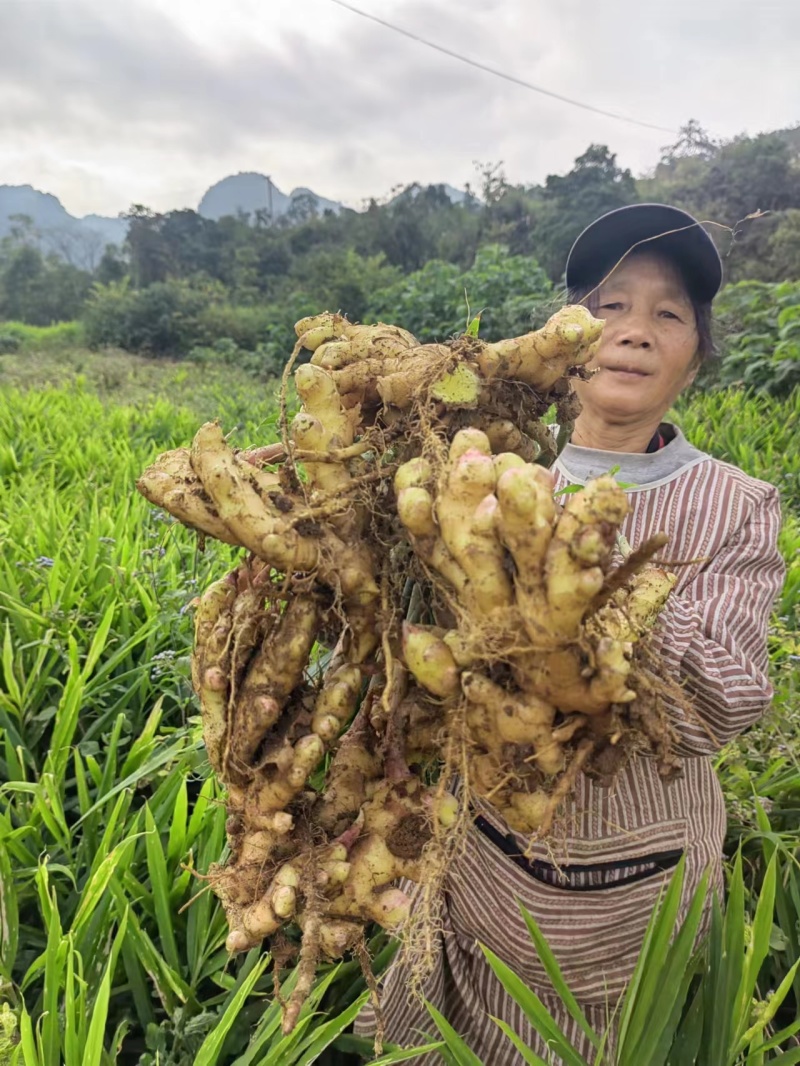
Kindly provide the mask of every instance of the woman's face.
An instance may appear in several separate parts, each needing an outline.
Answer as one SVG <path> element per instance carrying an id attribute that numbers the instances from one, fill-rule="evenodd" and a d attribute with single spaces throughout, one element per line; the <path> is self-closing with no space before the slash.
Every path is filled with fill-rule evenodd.
<path id="1" fill-rule="evenodd" d="M 589 382 L 575 382 L 583 408 L 605 421 L 618 422 L 660 420 L 681 391 L 692 382 L 697 372 L 695 359 L 698 343 L 695 313 L 678 273 L 669 263 L 648 252 L 628 256 L 600 288 L 597 317 L 606 320 L 600 347 L 587 369 L 599 369 Z"/>

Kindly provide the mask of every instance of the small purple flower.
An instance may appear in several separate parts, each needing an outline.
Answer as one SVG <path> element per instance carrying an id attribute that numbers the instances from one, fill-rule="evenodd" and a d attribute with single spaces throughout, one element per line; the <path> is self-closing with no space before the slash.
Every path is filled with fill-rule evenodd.
<path id="1" fill-rule="evenodd" d="M 51 568 L 55 565 L 55 561 L 51 558 L 44 556 L 38 556 L 35 561 L 35 565 L 44 568 Z"/>

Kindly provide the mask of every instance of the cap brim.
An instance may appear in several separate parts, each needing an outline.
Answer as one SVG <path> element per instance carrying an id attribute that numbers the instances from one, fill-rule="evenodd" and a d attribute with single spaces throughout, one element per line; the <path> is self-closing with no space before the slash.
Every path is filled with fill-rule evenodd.
<path id="1" fill-rule="evenodd" d="M 569 290 L 582 289 L 598 284 L 632 248 L 649 247 L 671 259 L 681 272 L 690 295 L 703 302 L 712 301 L 722 284 L 722 262 L 713 241 L 695 218 L 680 209 L 660 204 L 637 204 L 614 210 L 602 216 L 585 229 L 576 240 L 569 254 L 566 270 L 566 283 Z"/>

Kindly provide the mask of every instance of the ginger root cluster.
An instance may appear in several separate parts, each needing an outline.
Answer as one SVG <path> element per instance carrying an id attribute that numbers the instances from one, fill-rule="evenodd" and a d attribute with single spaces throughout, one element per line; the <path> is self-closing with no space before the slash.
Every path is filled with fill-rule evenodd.
<path id="1" fill-rule="evenodd" d="M 208 761 L 227 791 L 229 855 L 207 873 L 229 919 L 228 949 L 241 952 L 270 937 L 276 951 L 288 950 L 287 927 L 299 931 L 299 976 L 283 1018 L 287 1032 L 294 1025 L 320 959 L 360 949 L 369 922 L 401 931 L 411 902 L 397 880 L 424 882 L 442 874 L 442 840 L 467 825 L 472 802 L 491 803 L 518 832 L 546 835 L 565 796 L 599 750 L 626 747 L 626 737 L 664 752 L 664 731 L 652 726 L 659 716 L 628 713 L 642 698 L 638 649 L 666 600 L 675 578 L 647 561 L 653 545 L 620 562 L 614 552 L 628 506 L 624 492 L 609 475 L 558 498 L 549 468 L 578 408 L 569 379 L 584 375 L 603 329 L 584 307 L 565 307 L 540 331 L 490 345 L 465 336 L 446 344 L 419 345 L 409 332 L 392 325 L 360 326 L 327 312 L 297 323 L 298 343 L 284 375 L 287 382 L 300 351 L 312 354 L 293 374 L 299 409 L 277 445 L 236 451 L 215 422 L 200 427 L 190 447 L 162 454 L 138 479 L 138 490 L 189 528 L 243 549 L 238 565 L 208 588 L 197 605 L 191 679 L 200 701 Z M 553 404 L 562 430 L 557 438 L 541 421 Z"/>

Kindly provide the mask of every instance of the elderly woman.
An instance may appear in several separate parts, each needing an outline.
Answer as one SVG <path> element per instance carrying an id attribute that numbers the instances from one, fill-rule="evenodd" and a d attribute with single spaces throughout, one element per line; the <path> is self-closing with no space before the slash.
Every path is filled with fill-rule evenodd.
<path id="1" fill-rule="evenodd" d="M 583 774 L 564 812 L 562 833 L 524 859 L 528 841 L 511 830 L 491 807 L 484 806 L 458 862 L 448 876 L 438 959 L 424 992 L 485 1063 L 498 1066 L 522 1061 L 490 1015 L 504 1020 L 547 1061 L 550 1052 L 497 982 L 478 945 L 487 945 L 536 991 L 577 1048 L 588 1055 L 588 1044 L 555 995 L 520 916 L 517 899 L 535 916 L 587 1018 L 602 1033 L 631 977 L 653 906 L 681 855 L 686 861 L 681 918 L 705 870 L 710 868 L 712 887 L 721 893 L 726 808 L 710 759 L 724 744 L 761 717 L 771 700 L 766 644 L 769 617 L 784 574 L 776 544 L 781 518 L 777 490 L 694 448 L 664 416 L 711 353 L 711 303 L 721 283 L 721 262 L 711 239 L 691 216 L 669 206 L 643 204 L 616 210 L 598 219 L 579 236 L 569 255 L 566 276 L 572 302 L 583 301 L 606 325 L 593 365 L 599 372 L 578 385 L 582 410 L 557 465 L 557 488 L 618 468 L 618 479 L 628 487 L 630 511 L 622 532 L 634 548 L 659 530 L 669 534 L 669 558 L 687 561 L 654 636 L 663 670 L 682 683 L 693 709 L 671 708 L 683 763 L 680 775 L 666 780 L 653 757 L 634 755 L 609 786 Z M 432 1024 L 424 1006 L 408 997 L 408 976 L 399 962 L 389 971 L 381 995 L 387 1038 L 404 1045 L 419 1043 Z M 368 1012 L 357 1026 L 363 1034 L 372 1028 Z"/>

